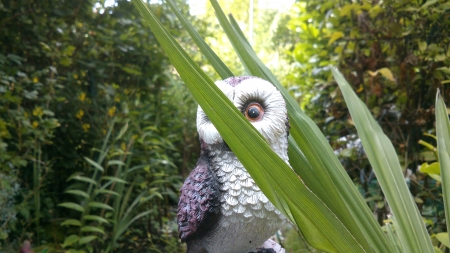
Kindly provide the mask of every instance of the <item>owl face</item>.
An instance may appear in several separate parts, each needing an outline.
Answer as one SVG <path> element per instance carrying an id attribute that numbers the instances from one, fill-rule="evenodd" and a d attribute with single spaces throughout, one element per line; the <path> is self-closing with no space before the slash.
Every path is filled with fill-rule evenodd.
<path id="1" fill-rule="evenodd" d="M 287 138 L 288 126 L 287 112 L 285 102 L 280 92 L 269 82 L 256 77 L 231 77 L 225 80 L 214 82 L 217 86 L 243 114 L 250 122 L 263 136 L 273 148 L 273 144 L 277 143 L 280 138 Z M 207 145 L 211 145 L 223 143 L 223 140 L 219 133 L 199 105 L 197 115 L 197 129 L 201 140 Z"/>

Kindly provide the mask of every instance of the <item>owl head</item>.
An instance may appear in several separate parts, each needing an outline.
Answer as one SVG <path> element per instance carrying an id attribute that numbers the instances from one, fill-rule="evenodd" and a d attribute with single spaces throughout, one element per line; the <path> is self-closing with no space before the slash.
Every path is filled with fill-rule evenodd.
<path id="1" fill-rule="evenodd" d="M 268 142 L 272 149 L 280 155 L 280 153 L 286 154 L 288 130 L 289 128 L 287 111 L 285 101 L 281 94 L 270 82 L 256 77 L 246 76 L 242 77 L 231 77 L 214 83 L 230 100 L 237 108 L 262 135 Z M 208 146 L 225 143 L 217 130 L 199 105 L 197 115 L 197 128 L 200 139 L 204 145 Z"/>

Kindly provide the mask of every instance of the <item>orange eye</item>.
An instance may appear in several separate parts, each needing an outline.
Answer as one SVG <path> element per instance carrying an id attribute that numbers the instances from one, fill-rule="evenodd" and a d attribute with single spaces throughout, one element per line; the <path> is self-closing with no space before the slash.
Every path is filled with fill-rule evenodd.
<path id="1" fill-rule="evenodd" d="M 250 103 L 245 110 L 244 114 L 247 119 L 253 122 L 259 121 L 263 118 L 264 112 L 264 110 L 260 104 L 256 103 Z"/>

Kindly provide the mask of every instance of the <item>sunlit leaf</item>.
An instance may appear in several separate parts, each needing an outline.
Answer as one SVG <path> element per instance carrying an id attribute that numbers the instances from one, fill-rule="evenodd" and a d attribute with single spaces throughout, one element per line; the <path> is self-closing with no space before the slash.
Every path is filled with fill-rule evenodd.
<path id="1" fill-rule="evenodd" d="M 439 233 L 434 236 L 440 241 L 438 242 L 440 242 L 448 248 L 450 248 L 450 245 L 449 236 L 448 232 L 443 232 L 445 233 Z"/>
<path id="2" fill-rule="evenodd" d="M 419 169 L 421 173 L 432 174 L 440 175 L 440 166 L 439 162 L 435 162 L 431 164 L 429 164 L 425 163 L 421 165 L 421 167 Z"/>
<path id="3" fill-rule="evenodd" d="M 335 32 L 328 37 L 330 37 L 329 41 L 327 45 L 330 46 L 332 43 L 341 38 L 344 37 L 344 33 L 338 31 L 336 32 Z"/>

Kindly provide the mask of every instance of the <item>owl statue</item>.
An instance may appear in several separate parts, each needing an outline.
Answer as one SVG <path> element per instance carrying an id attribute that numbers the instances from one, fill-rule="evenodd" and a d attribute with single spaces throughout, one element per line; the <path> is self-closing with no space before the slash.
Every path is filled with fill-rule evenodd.
<path id="1" fill-rule="evenodd" d="M 250 175 L 222 138 L 199 105 L 197 115 L 197 128 L 199 135 L 201 147 L 201 155 L 195 167 L 183 184 L 179 201 L 177 219 L 181 241 L 187 243 L 187 253 L 246 253 L 250 252 L 271 253 L 285 252 L 278 244 L 268 239 L 278 231 L 287 221 L 283 214 L 277 210 L 262 192 Z M 285 102 L 279 91 L 270 83 L 260 78 L 247 76 L 245 77 L 231 77 L 222 81 L 217 81 L 216 84 L 222 91 L 262 135 L 267 141 L 271 147 L 284 161 L 289 162 L 287 153 L 289 124 Z"/>

